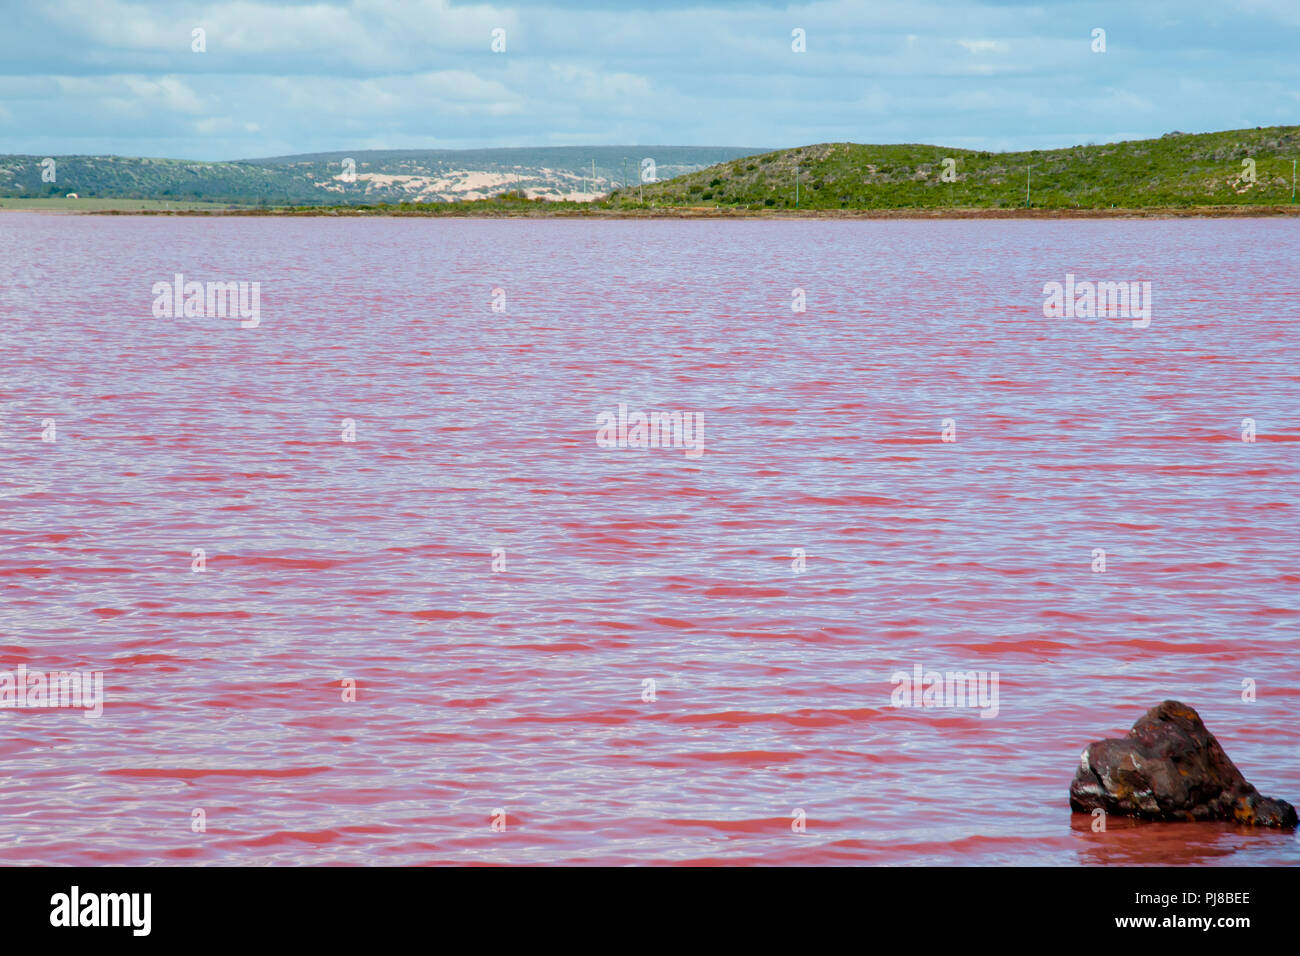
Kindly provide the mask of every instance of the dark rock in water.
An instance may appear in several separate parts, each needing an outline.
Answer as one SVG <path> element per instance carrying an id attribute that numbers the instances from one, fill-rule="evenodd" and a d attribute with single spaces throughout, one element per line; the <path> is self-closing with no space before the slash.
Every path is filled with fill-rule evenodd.
<path id="1" fill-rule="evenodd" d="M 1109 814 L 1126 815 L 1155 820 L 1228 820 L 1254 825 L 1291 828 L 1297 827 L 1297 811 L 1285 801 L 1263 797 L 1242 775 L 1191 707 L 1168 699 L 1141 716 L 1125 738 L 1092 742 L 1081 754 L 1081 764 L 1070 786 L 1070 806 L 1077 812 L 1090 812 L 1099 807 Z"/>

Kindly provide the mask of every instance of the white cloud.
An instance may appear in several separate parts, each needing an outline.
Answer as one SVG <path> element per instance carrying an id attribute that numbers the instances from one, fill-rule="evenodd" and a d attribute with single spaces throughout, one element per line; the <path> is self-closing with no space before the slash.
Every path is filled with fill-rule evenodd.
<path id="1" fill-rule="evenodd" d="M 961 39 L 957 42 L 975 56 L 991 53 L 1003 54 L 1009 52 L 1010 48 L 1008 44 L 1002 41 L 984 39 L 976 40 Z"/>
<path id="2" fill-rule="evenodd" d="M 205 104 L 185 80 L 175 76 L 150 77 L 133 75 L 91 77 L 67 76 L 51 78 L 64 98 L 79 106 L 98 104 L 114 112 L 139 114 L 174 113 L 200 113 L 206 108 Z"/>

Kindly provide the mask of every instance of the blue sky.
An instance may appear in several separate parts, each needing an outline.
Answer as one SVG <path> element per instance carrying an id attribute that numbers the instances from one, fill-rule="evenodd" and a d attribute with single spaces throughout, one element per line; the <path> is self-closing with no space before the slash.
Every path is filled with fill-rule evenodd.
<path id="1" fill-rule="evenodd" d="M 800 4 L 658 0 L 453 3 L 448 0 L 314 0 L 310 2 L 98 0 L 6 0 L 0 8 L 0 153 L 54 154 L 109 153 L 207 159 L 233 159 L 341 149 L 608 144 L 778 147 L 828 141 L 919 142 L 987 149 L 1040 148 L 1300 121 L 1300 0 L 1124 0 L 1120 2 L 958 2 L 954 0 L 834 0 Z M 205 29 L 207 52 L 192 52 L 192 30 Z M 1094 27 L 1106 30 L 1106 53 L 1092 52 Z M 791 32 L 805 30 L 807 52 L 792 52 Z M 505 30 L 505 53 L 491 52 L 492 30 Z"/>

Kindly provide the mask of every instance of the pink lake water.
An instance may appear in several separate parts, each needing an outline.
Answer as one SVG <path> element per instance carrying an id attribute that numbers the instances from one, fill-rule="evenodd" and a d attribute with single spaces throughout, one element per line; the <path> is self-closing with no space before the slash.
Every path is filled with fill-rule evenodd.
<path id="1" fill-rule="evenodd" d="M 0 862 L 56 864 L 487 863 L 1300 864 L 1297 835 L 1218 824 L 1136 824 L 1112 817 L 1104 834 L 1068 809 L 1067 788 L 1084 744 L 1121 733 L 1166 697 L 1192 705 L 1261 792 L 1300 803 L 1297 285 L 1300 227 L 1287 221 L 630 222 L 44 216 L 0 213 L 0 670 L 103 670 L 106 700 L 99 720 L 70 709 L 0 709 Z M 1044 319 L 1042 286 L 1072 273 L 1086 280 L 1153 282 L 1151 326 L 1117 318 Z M 260 325 L 213 317 L 154 318 L 152 285 L 179 273 L 194 281 L 260 281 Z M 618 407 L 703 414 L 705 451 L 599 447 L 596 416 Z M 924 670 L 997 672 L 1000 710 L 891 707 L 891 674 Z M 955 419 L 957 441 L 941 441 L 942 419 Z"/>

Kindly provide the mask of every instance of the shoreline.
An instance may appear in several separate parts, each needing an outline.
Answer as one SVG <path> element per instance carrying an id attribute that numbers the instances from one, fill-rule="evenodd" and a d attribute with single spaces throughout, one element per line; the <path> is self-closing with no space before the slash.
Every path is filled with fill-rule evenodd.
<path id="1" fill-rule="evenodd" d="M 737 219 L 787 221 L 840 220 L 1108 219 L 1251 218 L 1300 216 L 1300 205 L 1245 205 L 1183 207 L 1039 208 L 948 207 L 944 208 L 758 210 L 709 207 L 652 207 L 640 209 L 581 208 L 555 209 L 426 209 L 321 207 L 317 209 L 300 208 L 155 210 L 0 207 L 0 214 L 13 212 L 51 215 L 223 217 L 296 218 L 442 218 L 465 219 L 697 219 L 704 220 Z"/>

